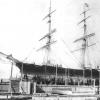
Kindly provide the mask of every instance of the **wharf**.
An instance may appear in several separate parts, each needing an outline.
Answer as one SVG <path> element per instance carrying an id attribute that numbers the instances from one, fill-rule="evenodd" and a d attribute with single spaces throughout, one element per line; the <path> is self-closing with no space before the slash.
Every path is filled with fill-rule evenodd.
<path id="1" fill-rule="evenodd" d="M 13 96 L 9 95 L 0 95 L 0 100 L 32 100 L 32 96 L 30 95 L 11 95 Z"/>

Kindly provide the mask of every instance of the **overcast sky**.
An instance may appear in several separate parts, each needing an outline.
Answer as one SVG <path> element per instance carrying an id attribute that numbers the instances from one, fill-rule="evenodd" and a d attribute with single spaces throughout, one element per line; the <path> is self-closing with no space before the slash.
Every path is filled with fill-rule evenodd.
<path id="1" fill-rule="evenodd" d="M 42 64 L 45 60 L 46 55 L 44 50 L 38 51 L 35 51 L 45 44 L 46 40 L 44 40 L 40 42 L 38 40 L 47 33 L 48 33 L 48 25 L 47 23 L 48 19 L 44 20 L 45 21 L 42 20 L 48 12 L 49 8 L 49 0 L 0 0 L 0 52 L 6 53 L 7 54 L 11 54 L 18 60 L 30 63 Z M 79 62 L 81 61 L 80 58 L 81 58 L 80 53 L 76 52 L 72 54 L 69 52 L 81 47 L 80 43 L 73 43 L 74 40 L 82 36 L 83 34 L 83 24 L 78 25 L 77 23 L 82 20 L 83 16 L 79 14 L 83 11 L 83 7 L 84 3 L 88 3 L 90 10 L 89 12 L 88 10 L 87 16 L 89 15 L 92 17 L 87 21 L 88 29 L 88 34 L 91 33 L 95 32 L 96 35 L 90 39 L 90 44 L 92 43 L 96 43 L 96 45 L 92 47 L 90 47 L 89 52 L 89 58 L 92 65 L 95 69 L 95 66 L 100 64 L 100 40 L 100 32 L 100 0 L 52 0 L 52 10 L 56 10 L 57 11 L 52 14 L 52 29 L 56 28 L 57 31 L 53 34 L 53 39 L 58 41 L 56 42 L 57 43 L 52 45 L 51 55 L 51 60 L 53 64 L 62 64 L 63 67 L 77 68 L 81 68 Z M 11 64 L 7 62 L 0 60 L 0 77 L 5 78 L 3 77 L 8 78 L 10 75 L 10 69 Z M 14 66 L 14 76 L 16 76 L 19 72 L 18 68 Z M 66 45 L 64 44 L 63 40 L 65 41 Z M 24 59 L 27 58 L 26 60 Z"/>

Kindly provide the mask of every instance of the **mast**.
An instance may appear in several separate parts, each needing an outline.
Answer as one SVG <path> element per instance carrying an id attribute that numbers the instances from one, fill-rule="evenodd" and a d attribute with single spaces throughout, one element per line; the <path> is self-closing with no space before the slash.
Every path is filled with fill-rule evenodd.
<path id="1" fill-rule="evenodd" d="M 51 38 L 51 34 L 50 36 L 51 30 L 51 13 L 50 15 L 51 11 L 51 0 L 50 1 L 49 14 L 48 18 L 49 16 L 49 22 L 48 20 L 49 26 L 49 33 L 47 37 L 47 39 L 48 39 L 46 44 L 48 44 L 47 49 L 46 47 L 47 51 L 47 64 L 50 64 L 49 54 L 51 47 L 50 48 Z"/>
<path id="2" fill-rule="evenodd" d="M 93 71 L 92 70 L 91 66 L 89 66 L 90 64 L 89 55 L 87 51 L 88 51 L 88 47 L 95 45 L 95 43 L 94 43 L 90 45 L 88 45 L 88 38 L 89 38 L 95 35 L 95 33 L 88 34 L 87 31 L 87 19 L 91 17 L 89 16 L 87 17 L 86 15 L 89 10 L 89 7 L 87 3 L 84 3 L 84 8 L 83 6 L 84 11 L 79 15 L 83 15 L 83 20 L 78 23 L 79 24 L 83 23 L 83 32 L 84 30 L 83 35 L 81 38 L 75 40 L 74 42 L 78 42 L 82 40 L 83 41 L 82 46 L 80 49 L 75 50 L 75 51 L 82 50 L 82 62 L 81 66 L 83 69 L 83 79 L 85 76 L 85 69 L 87 68 L 91 68 L 91 72 Z M 91 74 L 91 78 L 92 76 L 92 72 Z"/>
<path id="3" fill-rule="evenodd" d="M 51 49 L 51 45 L 55 43 L 57 41 L 52 40 L 52 35 L 55 31 L 56 33 L 56 29 L 54 29 L 52 30 L 51 24 L 52 20 L 51 22 L 51 17 L 52 13 L 53 13 L 57 10 L 51 11 L 51 0 L 50 0 L 49 13 L 42 19 L 44 20 L 48 18 L 48 33 L 39 40 L 40 41 L 46 38 L 47 40 L 46 45 L 45 45 L 39 49 L 38 50 L 38 51 L 42 49 L 44 49 L 48 52 L 46 52 L 47 54 L 46 63 L 45 61 L 46 65 L 50 65 L 51 64 L 49 56 Z"/>

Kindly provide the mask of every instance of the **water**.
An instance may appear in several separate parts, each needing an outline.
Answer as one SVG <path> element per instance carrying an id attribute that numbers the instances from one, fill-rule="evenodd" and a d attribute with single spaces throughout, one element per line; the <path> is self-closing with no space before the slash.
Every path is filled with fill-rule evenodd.
<path id="1" fill-rule="evenodd" d="M 83 96 L 54 96 L 50 97 L 34 97 L 31 99 L 29 100 L 97 100 L 97 97 L 95 96 L 85 96 L 87 97 Z M 98 100 L 99 100 L 99 99 L 98 98 Z"/>

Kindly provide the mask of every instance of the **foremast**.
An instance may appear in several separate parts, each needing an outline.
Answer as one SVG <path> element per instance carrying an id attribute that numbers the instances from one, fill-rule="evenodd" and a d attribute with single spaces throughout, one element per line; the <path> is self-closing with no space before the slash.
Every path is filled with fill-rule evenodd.
<path id="1" fill-rule="evenodd" d="M 55 43 L 57 41 L 52 40 L 52 33 L 56 32 L 56 29 L 54 29 L 52 30 L 51 22 L 52 23 L 51 17 L 52 13 L 53 13 L 57 10 L 51 11 L 51 0 L 50 1 L 49 13 L 42 19 L 44 20 L 48 18 L 49 18 L 48 23 L 47 21 L 48 25 L 49 29 L 48 27 L 48 33 L 39 40 L 40 41 L 44 39 L 47 39 L 46 45 L 43 46 L 39 49 L 37 50 L 45 49 L 47 52 L 46 51 L 47 55 L 46 62 L 45 63 L 46 65 L 50 65 L 51 63 L 49 55 L 51 50 L 51 45 Z"/>

